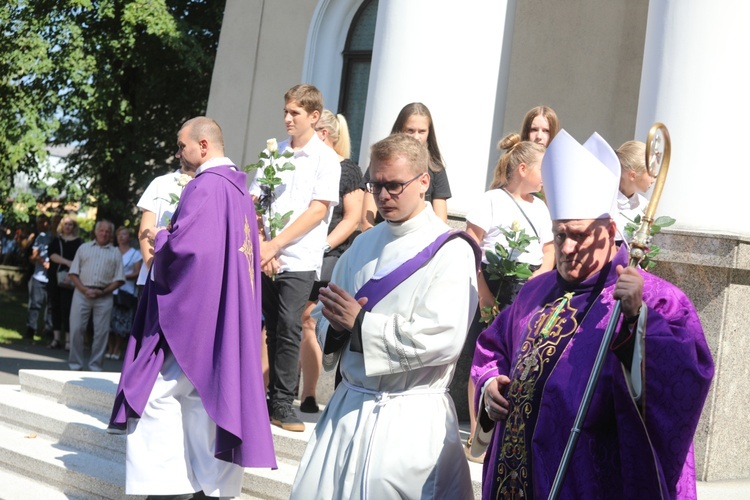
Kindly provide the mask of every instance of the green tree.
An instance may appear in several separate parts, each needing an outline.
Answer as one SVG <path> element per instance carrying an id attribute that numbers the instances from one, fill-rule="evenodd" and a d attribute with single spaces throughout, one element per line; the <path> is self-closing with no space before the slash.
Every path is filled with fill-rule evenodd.
<path id="1" fill-rule="evenodd" d="M 225 2 L 218 0 L 8 0 L 0 13 L 0 139 L 0 209 L 9 214 L 15 172 L 24 172 L 45 193 L 36 201 L 43 202 L 52 197 L 95 204 L 99 215 L 120 222 L 135 218 L 135 204 L 139 194 L 152 178 L 174 168 L 173 157 L 177 127 L 187 119 L 205 112 Z M 47 185 L 39 185 L 44 176 L 45 149 L 51 145 L 74 145 L 66 170 Z"/>

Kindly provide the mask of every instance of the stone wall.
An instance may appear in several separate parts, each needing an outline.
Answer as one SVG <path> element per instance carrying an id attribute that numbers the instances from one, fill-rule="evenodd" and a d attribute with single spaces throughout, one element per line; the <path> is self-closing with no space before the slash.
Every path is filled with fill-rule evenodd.
<path id="1" fill-rule="evenodd" d="M 747 360 L 750 353 L 750 339 L 745 329 L 750 322 L 750 237 L 666 230 L 655 237 L 655 242 L 662 250 L 653 272 L 680 287 L 693 302 L 699 314 L 715 364 L 715 375 L 695 438 L 696 468 L 699 480 L 711 481 L 746 478 L 750 477 L 750 442 L 746 438 L 750 433 L 750 421 L 744 417 L 745 406 L 750 399 L 750 370 Z"/>

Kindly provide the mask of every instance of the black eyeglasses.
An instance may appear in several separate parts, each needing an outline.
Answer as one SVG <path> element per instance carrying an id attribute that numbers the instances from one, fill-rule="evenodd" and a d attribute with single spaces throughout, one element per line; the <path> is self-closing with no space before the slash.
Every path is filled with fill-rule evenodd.
<path id="1" fill-rule="evenodd" d="M 366 188 L 368 192 L 376 195 L 381 193 L 384 188 L 390 196 L 400 195 L 408 185 L 425 173 L 420 173 L 408 181 L 400 182 L 393 181 L 384 183 L 370 182 L 366 182 Z"/>

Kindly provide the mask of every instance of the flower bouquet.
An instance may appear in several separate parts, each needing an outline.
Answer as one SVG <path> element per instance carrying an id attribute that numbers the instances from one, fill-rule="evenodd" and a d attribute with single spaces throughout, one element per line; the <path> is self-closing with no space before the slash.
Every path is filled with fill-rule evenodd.
<path id="1" fill-rule="evenodd" d="M 283 161 L 292 157 L 294 153 L 291 149 L 287 148 L 282 152 L 278 151 L 277 139 L 273 138 L 267 140 L 266 148 L 258 154 L 259 162 L 248 165 L 245 169 L 246 171 L 259 170 L 256 179 L 261 188 L 261 194 L 256 201 L 256 212 L 261 215 L 265 215 L 269 225 L 271 239 L 275 238 L 278 231 L 284 227 L 293 213 L 292 211 L 283 214 L 273 213 L 273 203 L 276 198 L 276 187 L 282 184 L 282 180 L 278 175 L 281 171 L 294 170 L 295 166 L 290 161 Z"/>
<path id="2" fill-rule="evenodd" d="M 507 242 L 508 248 L 496 242 L 495 252 L 485 251 L 488 263 L 487 269 L 490 275 L 490 280 L 500 280 L 494 306 L 483 307 L 481 311 L 481 321 L 488 324 L 492 322 L 499 312 L 510 304 L 522 284 L 533 274 L 528 263 L 518 262 L 518 258 L 522 253 L 526 253 L 530 243 L 538 238 L 527 234 L 517 221 L 513 221 L 510 229 L 499 228 L 505 237 Z"/>

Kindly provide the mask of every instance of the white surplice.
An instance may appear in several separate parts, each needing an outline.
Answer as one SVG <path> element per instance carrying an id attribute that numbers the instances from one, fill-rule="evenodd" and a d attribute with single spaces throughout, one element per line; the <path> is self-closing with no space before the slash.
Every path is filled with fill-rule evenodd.
<path id="1" fill-rule="evenodd" d="M 363 354 L 350 351 L 348 341 L 339 352 L 343 379 L 323 413 L 307 446 L 293 488 L 291 498 L 308 499 L 473 498 L 471 480 L 459 435 L 457 418 L 453 402 L 447 393 L 477 302 L 475 256 L 467 241 L 457 238 L 445 244 L 433 258 L 397 287 L 365 315 L 362 327 Z M 359 236 L 338 261 L 331 280 L 353 296 L 371 277 L 386 275 L 450 229 L 427 205 L 415 218 L 401 224 L 382 223 Z M 315 313 L 319 331 L 326 332 L 330 324 L 320 315 L 320 304 Z M 334 369 L 338 356 L 325 355 L 325 369 Z"/>

